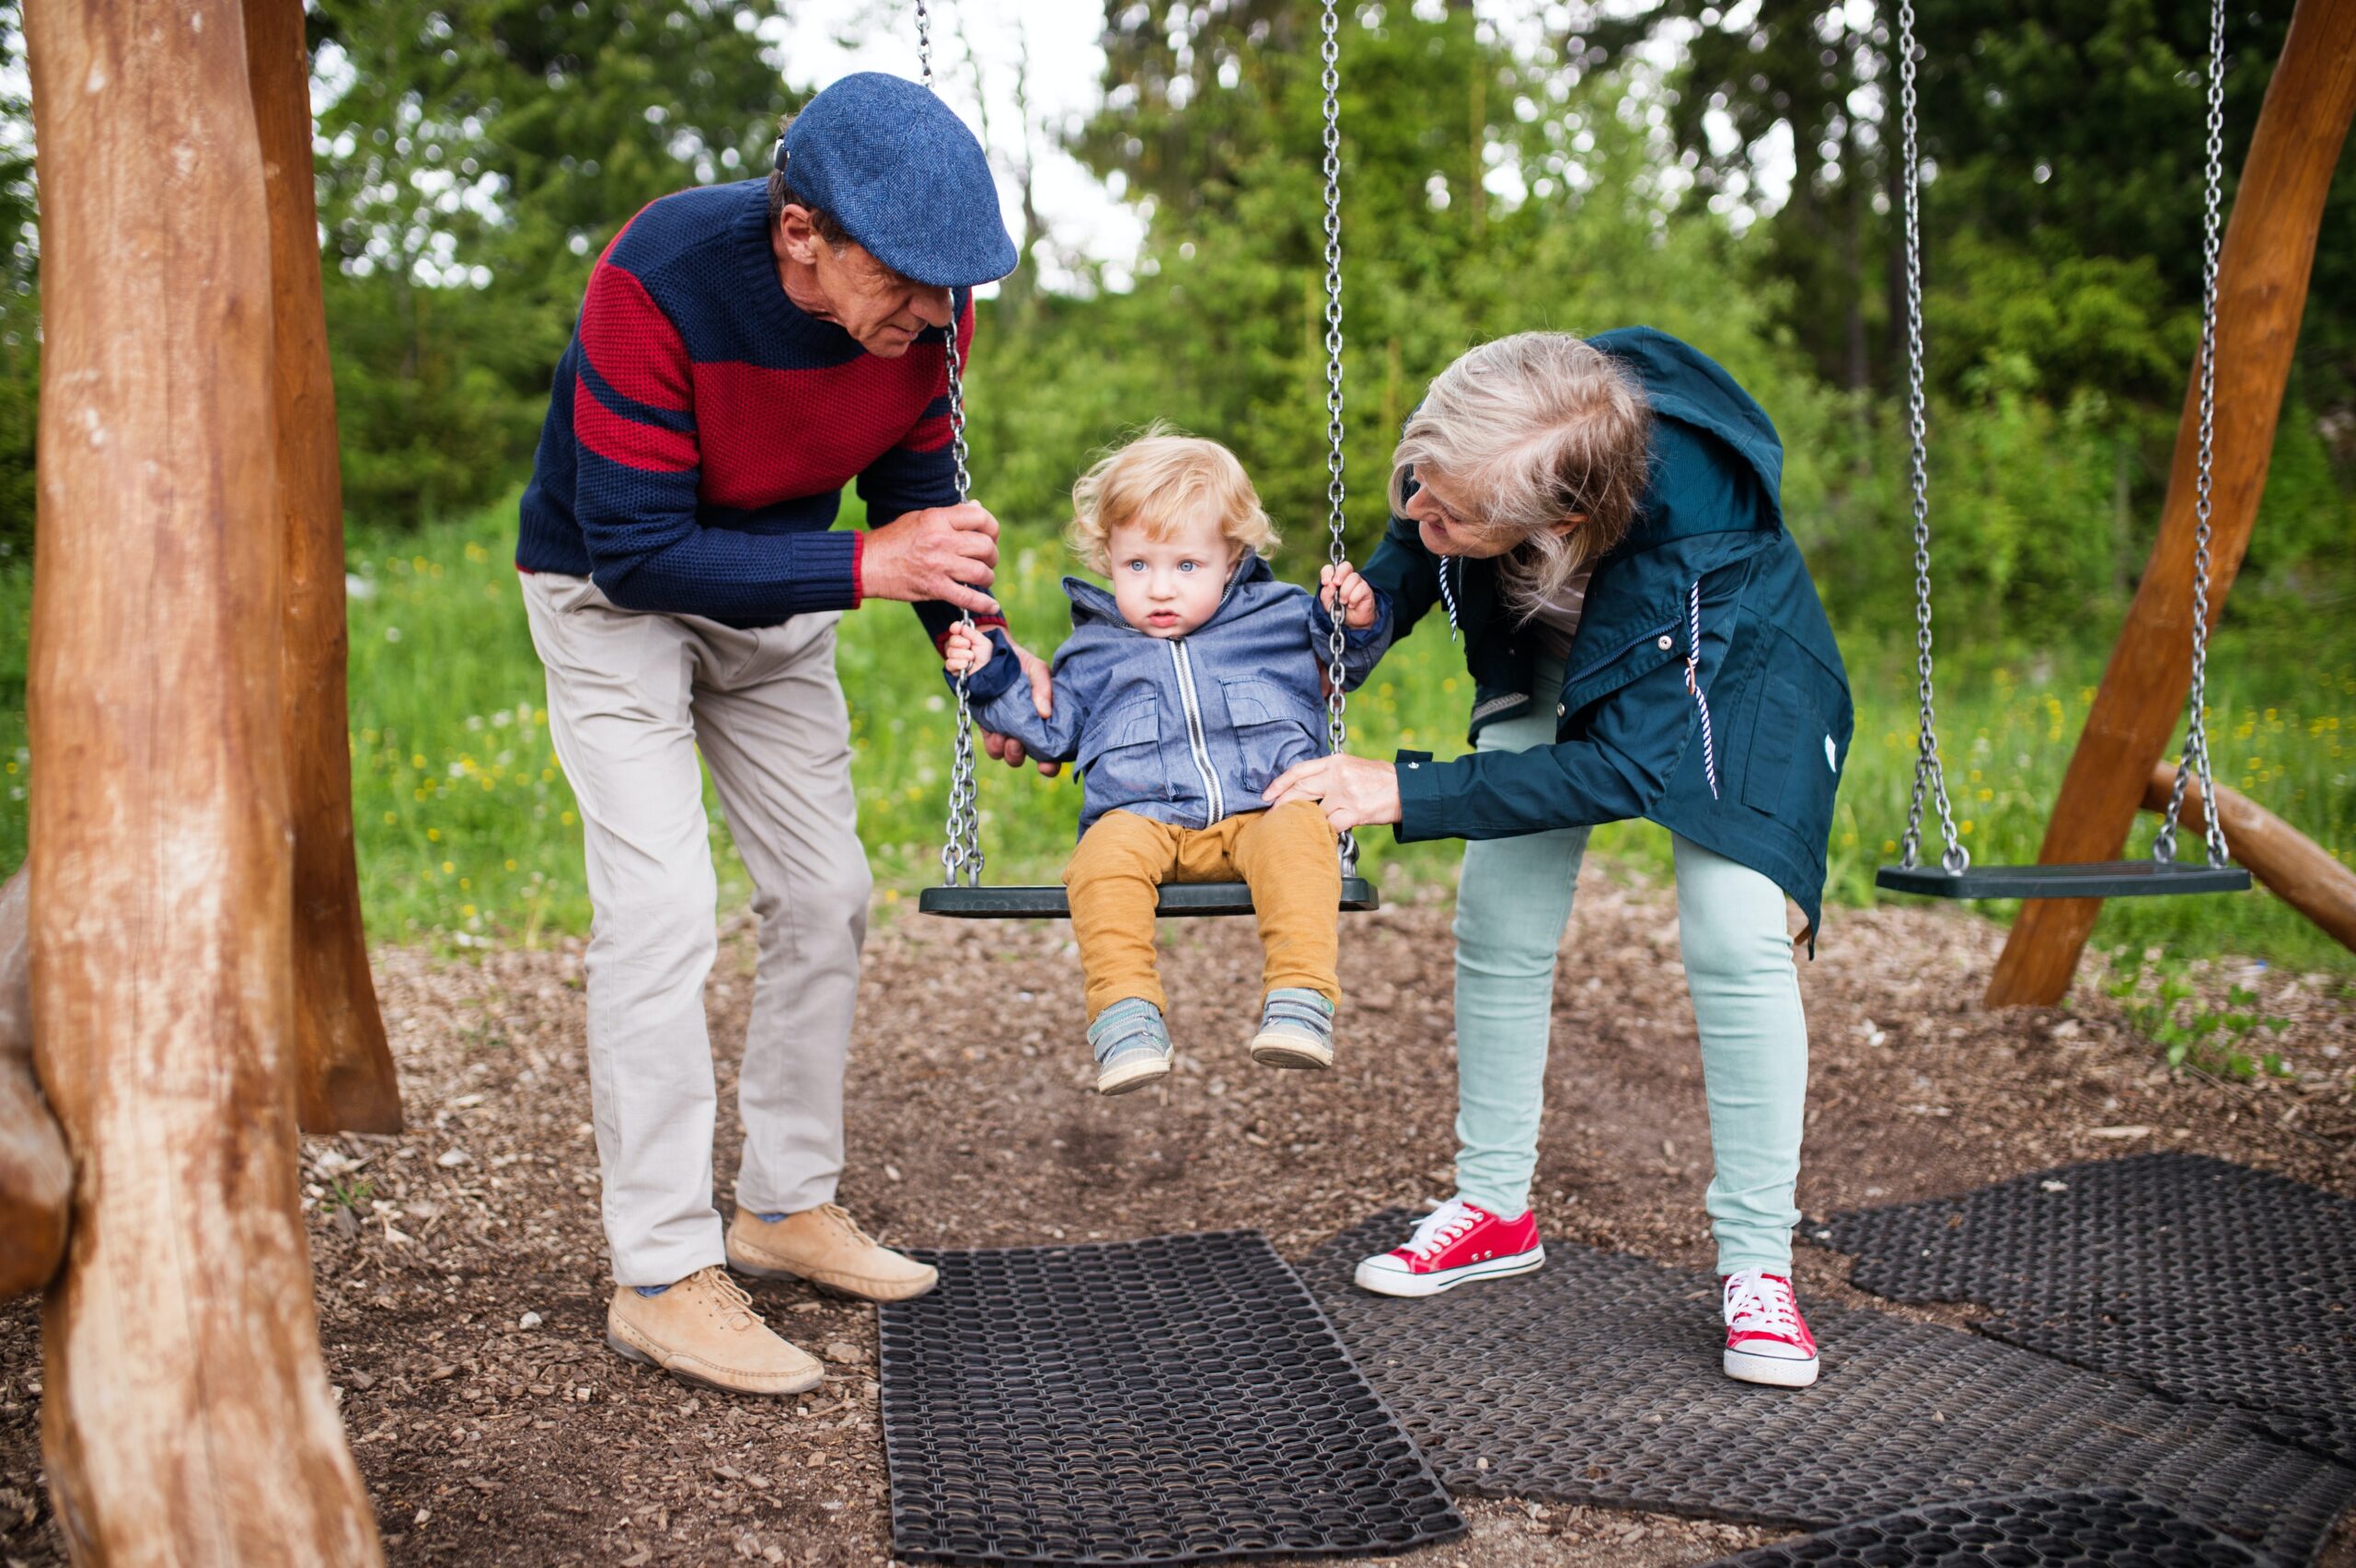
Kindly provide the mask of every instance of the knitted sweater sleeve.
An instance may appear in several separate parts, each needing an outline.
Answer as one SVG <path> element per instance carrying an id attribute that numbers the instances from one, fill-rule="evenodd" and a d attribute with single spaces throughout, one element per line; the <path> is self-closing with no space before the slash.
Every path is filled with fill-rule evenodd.
<path id="1" fill-rule="evenodd" d="M 772 624 L 799 613 L 850 607 L 858 603 L 858 535 L 843 532 L 759 534 L 700 525 L 697 512 L 700 455 L 687 350 L 678 330 L 634 274 L 606 259 L 594 271 L 581 320 L 572 421 L 581 448 L 573 507 L 592 561 L 592 578 L 616 605 L 628 609 L 707 616 L 748 624 Z"/>
<path id="2" fill-rule="evenodd" d="M 943 354 L 933 396 L 920 416 L 900 440 L 858 476 L 855 489 L 865 502 L 871 527 L 886 527 L 908 513 L 953 505 L 958 502 L 947 381 L 947 361 Z M 959 616 L 953 605 L 929 600 L 913 606 L 927 633 L 938 646 Z M 976 324 L 971 292 L 961 292 L 957 296 L 960 363 L 967 365 Z M 976 616 L 977 625 L 1003 626 L 1001 617 Z"/>

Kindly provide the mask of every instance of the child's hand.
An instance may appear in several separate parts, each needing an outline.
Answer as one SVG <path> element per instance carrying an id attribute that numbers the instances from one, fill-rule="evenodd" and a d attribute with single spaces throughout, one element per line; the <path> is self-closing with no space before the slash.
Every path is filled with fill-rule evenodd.
<path id="1" fill-rule="evenodd" d="M 1376 598 L 1372 587 L 1345 561 L 1337 566 L 1329 565 L 1320 570 L 1321 596 L 1329 612 L 1338 612 L 1347 626 L 1355 629 L 1363 629 L 1374 624 L 1377 617 Z"/>
<path id="2" fill-rule="evenodd" d="M 950 628 L 943 651 L 944 668 L 952 674 L 975 674 L 989 662 L 995 648 L 987 632 L 977 628 L 968 627 L 961 622 Z"/>

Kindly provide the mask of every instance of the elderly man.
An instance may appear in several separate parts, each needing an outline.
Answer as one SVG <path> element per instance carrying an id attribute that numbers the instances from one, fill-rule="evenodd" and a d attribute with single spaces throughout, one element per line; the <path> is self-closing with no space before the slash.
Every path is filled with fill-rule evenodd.
<path id="1" fill-rule="evenodd" d="M 778 1396 L 816 1385 L 819 1365 L 764 1326 L 727 1272 L 794 1278 L 873 1299 L 903 1299 L 932 1287 L 935 1271 L 874 1243 L 833 1200 L 843 1160 L 842 1084 L 871 882 L 857 833 L 846 705 L 834 665 L 837 621 L 866 598 L 908 601 L 937 640 L 963 608 L 994 619 L 995 519 L 956 495 L 948 421 L 946 334 L 971 340 L 971 286 L 1005 275 L 1016 261 L 982 147 L 928 89 L 867 73 L 828 86 L 788 124 L 768 179 L 681 191 L 641 210 L 596 262 L 573 340 L 560 363 L 532 480 L 523 498 L 517 559 L 534 643 L 546 667 L 552 740 L 580 801 L 595 920 L 587 961 L 588 1051 L 606 1231 L 617 1285 L 606 1339 L 617 1353 L 723 1390 Z M 715 1088 L 702 991 L 716 951 L 715 886 L 697 755 L 709 767 L 756 891 L 760 954 L 738 1098 L 745 1139 L 727 1230 L 712 1200 Z M 855 481 L 873 528 L 832 531 L 843 484 Z"/>

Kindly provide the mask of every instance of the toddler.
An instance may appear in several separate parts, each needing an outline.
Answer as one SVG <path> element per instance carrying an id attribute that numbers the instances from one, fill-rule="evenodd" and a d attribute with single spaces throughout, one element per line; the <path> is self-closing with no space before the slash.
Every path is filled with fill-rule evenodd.
<path id="1" fill-rule="evenodd" d="M 1054 658 L 1052 715 L 1041 719 L 1000 631 L 956 627 L 943 647 L 948 672 L 967 672 L 976 720 L 1045 758 L 1077 762 L 1084 778 L 1080 843 L 1063 878 L 1084 973 L 1098 1093 L 1125 1093 L 1167 1075 L 1172 1053 L 1155 960 L 1153 919 L 1161 883 L 1241 880 L 1250 886 L 1265 951 L 1263 1016 L 1249 1054 L 1264 1066 L 1322 1069 L 1332 1063 L 1340 876 L 1334 831 L 1314 801 L 1266 808 L 1261 791 L 1288 767 L 1325 751 L 1326 710 L 1321 686 L 1335 610 L 1345 622 L 1346 685 L 1364 678 L 1385 642 L 1377 595 L 1346 563 L 1321 571 L 1323 600 L 1275 580 L 1265 557 L 1276 536 L 1240 461 L 1222 444 L 1155 429 L 1096 464 L 1075 486 L 1070 543 L 1084 563 L 1112 579 L 1112 591 L 1066 577 L 1074 629 Z"/>

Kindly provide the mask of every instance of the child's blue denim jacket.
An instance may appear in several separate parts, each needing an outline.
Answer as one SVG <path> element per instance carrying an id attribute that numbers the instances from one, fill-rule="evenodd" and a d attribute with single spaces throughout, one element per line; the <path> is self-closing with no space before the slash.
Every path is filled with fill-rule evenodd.
<path id="1" fill-rule="evenodd" d="M 1260 792 L 1286 768 L 1326 751 L 1326 717 L 1318 677 L 1325 666 L 1331 619 L 1312 594 L 1276 581 L 1265 560 L 1247 554 L 1209 621 L 1183 639 L 1156 639 L 1126 624 L 1109 590 L 1075 578 L 1065 578 L 1074 628 L 1053 660 L 1053 715 L 1043 721 L 1003 634 L 993 628 L 994 657 L 969 683 L 976 718 L 984 728 L 1015 737 L 1036 757 L 1078 763 L 1083 776 L 1082 833 L 1107 810 L 1125 810 L 1164 823 L 1198 829 L 1235 814 L 1265 809 Z M 1388 606 L 1373 628 L 1345 631 L 1345 686 L 1356 687 L 1388 643 Z"/>

